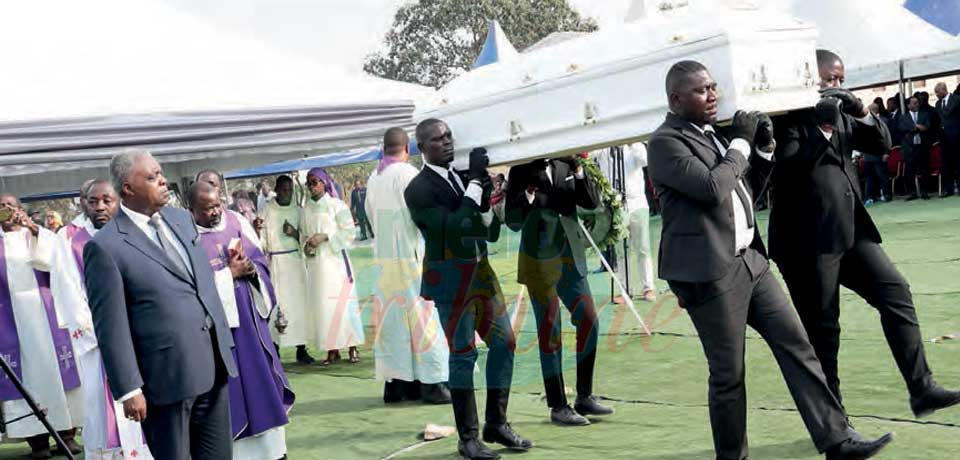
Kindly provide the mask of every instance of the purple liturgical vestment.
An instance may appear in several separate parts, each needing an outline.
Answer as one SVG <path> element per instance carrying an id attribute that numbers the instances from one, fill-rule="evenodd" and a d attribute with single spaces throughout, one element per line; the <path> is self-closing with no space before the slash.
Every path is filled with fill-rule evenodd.
<path id="1" fill-rule="evenodd" d="M 81 383 L 69 331 L 58 326 L 56 310 L 50 288 L 50 276 L 48 272 L 34 270 L 34 274 L 57 354 L 56 359 L 59 367 L 63 389 L 67 391 L 78 388 Z M 0 355 L 10 364 L 18 378 L 22 379 L 22 352 L 16 325 L 9 285 L 7 262 L 3 240 L 4 234 L 0 232 Z M 7 401 L 23 399 L 12 383 L 4 374 L 0 373 L 0 401 Z M 6 237 L 17 236 L 19 234 L 7 234 Z"/>
<path id="2" fill-rule="evenodd" d="M 242 240 L 243 251 L 255 266 L 259 278 L 235 279 L 233 283 L 239 323 L 232 331 L 235 342 L 234 357 L 239 369 L 239 376 L 228 381 L 233 435 L 235 440 L 256 435 L 288 423 L 287 415 L 294 402 L 295 396 L 286 378 L 279 358 L 272 342 L 268 327 L 269 312 L 260 313 L 254 296 L 269 297 L 270 305 L 276 305 L 276 298 L 270 278 L 269 265 L 262 251 L 244 235 L 239 221 L 234 213 L 227 212 L 223 214 L 222 231 L 201 230 L 201 241 L 214 271 L 229 269 L 229 247 L 232 240 L 237 239 Z"/>

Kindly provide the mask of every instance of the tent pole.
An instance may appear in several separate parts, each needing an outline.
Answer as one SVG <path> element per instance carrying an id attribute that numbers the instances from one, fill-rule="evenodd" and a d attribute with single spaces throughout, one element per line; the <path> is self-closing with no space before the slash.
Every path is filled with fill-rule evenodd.
<path id="1" fill-rule="evenodd" d="M 900 102 L 899 100 L 901 113 L 902 114 L 906 108 L 905 89 L 904 69 L 904 65 L 903 60 L 899 60 L 899 80 L 898 84 L 899 86 Z"/>

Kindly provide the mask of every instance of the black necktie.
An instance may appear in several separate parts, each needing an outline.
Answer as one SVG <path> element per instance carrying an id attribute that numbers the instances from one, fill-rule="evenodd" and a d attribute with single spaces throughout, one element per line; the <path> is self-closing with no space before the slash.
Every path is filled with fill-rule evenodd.
<path id="1" fill-rule="evenodd" d="M 735 187 L 735 191 L 744 209 L 748 228 L 753 228 L 755 224 L 751 200 L 744 189 L 740 180 L 738 180 Z M 707 137 L 717 146 L 721 145 L 726 146 L 726 143 L 716 137 L 713 130 L 705 130 Z M 723 156 L 722 151 L 719 155 Z M 745 155 L 750 153 L 746 152 Z"/>
<path id="2" fill-rule="evenodd" d="M 462 197 L 464 195 L 464 191 L 460 187 L 454 174 L 452 170 L 448 170 L 447 178 L 453 188 L 457 192 L 458 197 Z"/>

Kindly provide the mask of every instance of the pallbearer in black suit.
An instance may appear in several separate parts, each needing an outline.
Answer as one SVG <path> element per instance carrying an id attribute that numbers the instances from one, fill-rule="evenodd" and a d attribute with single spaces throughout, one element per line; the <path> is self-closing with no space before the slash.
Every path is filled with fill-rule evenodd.
<path id="1" fill-rule="evenodd" d="M 499 443 L 513 450 L 528 450 L 533 444 L 515 433 L 507 421 L 507 410 L 514 363 L 515 339 L 498 279 L 487 258 L 487 242 L 498 241 L 501 224 L 490 210 L 489 198 L 493 187 L 486 168 L 489 162 L 485 149 L 476 149 L 470 153 L 469 172 L 465 175 L 453 170 L 454 144 L 451 129 L 441 120 L 429 119 L 420 123 L 416 130 L 418 146 L 424 157 L 424 167 L 405 189 L 404 197 L 412 218 L 425 240 L 421 296 L 435 302 L 450 347 L 449 366 L 449 386 L 459 438 L 458 451 L 466 460 L 487 460 L 501 457 L 481 443 L 474 391 L 473 372 L 478 354 L 474 338 L 478 332 L 488 347 L 486 370 L 487 397 L 483 441 Z"/>
<path id="2" fill-rule="evenodd" d="M 538 333 L 542 373 L 552 422 L 563 425 L 589 425 L 588 415 L 609 415 L 613 409 L 601 405 L 593 394 L 593 378 L 598 344 L 598 317 L 588 282 L 585 248 L 576 214 L 577 205 L 592 210 L 599 204 L 599 194 L 594 185 L 585 176 L 582 169 L 572 157 L 552 160 L 539 160 L 510 169 L 506 197 L 506 220 L 511 229 L 522 231 L 518 264 L 518 282 L 527 286 L 534 310 Z M 563 380 L 560 305 L 561 301 L 570 313 L 577 337 L 577 398 L 572 409 L 568 403 Z"/>
<path id="3" fill-rule="evenodd" d="M 882 249 L 880 234 L 864 206 L 851 156 L 854 149 L 867 153 L 883 154 L 890 147 L 890 141 L 885 124 L 867 110 L 853 94 L 841 87 L 844 77 L 844 63 L 833 53 L 821 50 L 818 56 L 823 97 L 814 110 L 794 114 L 779 131 L 776 155 L 776 203 L 771 212 L 769 231 L 771 257 L 778 265 L 835 396 L 841 401 L 837 359 L 840 343 L 840 285 L 850 288 L 879 311 L 884 334 L 911 395 L 910 404 L 915 416 L 920 417 L 960 402 L 960 392 L 947 391 L 935 383 L 927 364 L 919 326 L 909 286 Z"/>
<path id="4" fill-rule="evenodd" d="M 711 127 L 717 116 L 717 85 L 705 67 L 697 62 L 685 61 L 675 64 L 668 72 L 666 86 L 671 112 L 649 142 L 649 172 L 661 201 L 663 221 L 659 272 L 687 310 L 700 337 L 709 367 L 709 406 L 717 460 L 743 460 L 747 458 L 745 370 L 744 358 L 746 326 L 756 329 L 772 349 L 803 420 L 819 452 L 826 452 L 828 460 L 867 459 L 891 441 L 892 435 L 866 443 L 849 426 L 843 409 L 826 384 L 823 372 L 798 318 L 769 269 L 765 250 L 755 224 L 750 197 L 743 180 L 748 161 L 756 144 L 765 156 L 773 152 L 773 129 L 769 118 L 759 113 L 736 113 L 728 142 Z"/>

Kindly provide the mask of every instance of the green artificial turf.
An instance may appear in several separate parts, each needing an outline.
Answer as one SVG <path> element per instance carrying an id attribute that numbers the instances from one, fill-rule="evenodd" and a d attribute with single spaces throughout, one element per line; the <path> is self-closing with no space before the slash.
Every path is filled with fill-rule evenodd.
<path id="1" fill-rule="evenodd" d="M 625 307 L 608 304 L 601 307 L 601 340 L 595 381 L 596 393 L 610 399 L 617 413 L 588 427 L 570 428 L 551 426 L 542 393 L 533 319 L 528 314 L 519 330 L 513 393 L 509 413 L 513 427 L 537 445 L 526 454 L 503 453 L 506 459 L 580 459 L 689 460 L 714 458 L 706 405 L 706 365 L 698 340 L 686 314 L 676 309 L 676 299 L 667 294 L 654 304 L 637 301 L 637 307 L 657 333 L 648 339 L 637 334 L 637 322 Z M 417 437 L 427 423 L 453 425 L 451 408 L 408 403 L 386 406 L 381 402 L 382 383 L 373 380 L 373 356 L 367 343 L 360 365 L 339 363 L 327 368 L 293 364 L 293 349 L 282 350 L 287 372 L 298 397 L 287 432 L 290 459 L 456 459 L 456 437 L 422 444 Z M 841 377 L 847 409 L 856 428 L 868 437 L 895 430 L 897 441 L 878 458 L 896 460 L 960 459 L 960 407 L 917 421 L 910 414 L 906 390 L 884 340 L 876 312 L 851 292 L 843 291 Z M 885 249 L 912 286 L 931 367 L 940 382 L 951 388 L 960 388 L 960 340 L 931 344 L 930 338 L 960 331 L 960 198 L 884 204 L 870 208 L 885 238 Z M 766 344 L 752 331 L 747 344 L 747 380 L 751 460 L 819 460 Z M 517 234 L 506 231 L 492 258 L 508 300 L 513 301 L 519 288 L 515 281 Z M 353 250 L 361 297 L 368 296 L 373 280 L 369 247 Z M 566 322 L 564 340 L 567 387 L 575 387 L 572 327 Z M 606 275 L 591 275 L 591 285 L 597 299 L 610 299 L 610 281 Z M 29 450 L 25 444 L 0 446 L 0 460 L 22 458 Z M 654 249 L 659 237 L 659 218 L 651 219 Z M 760 213 L 761 228 L 766 228 L 766 213 Z M 374 336 L 368 326 L 368 343 Z M 591 268 L 599 266 L 595 256 Z"/>

